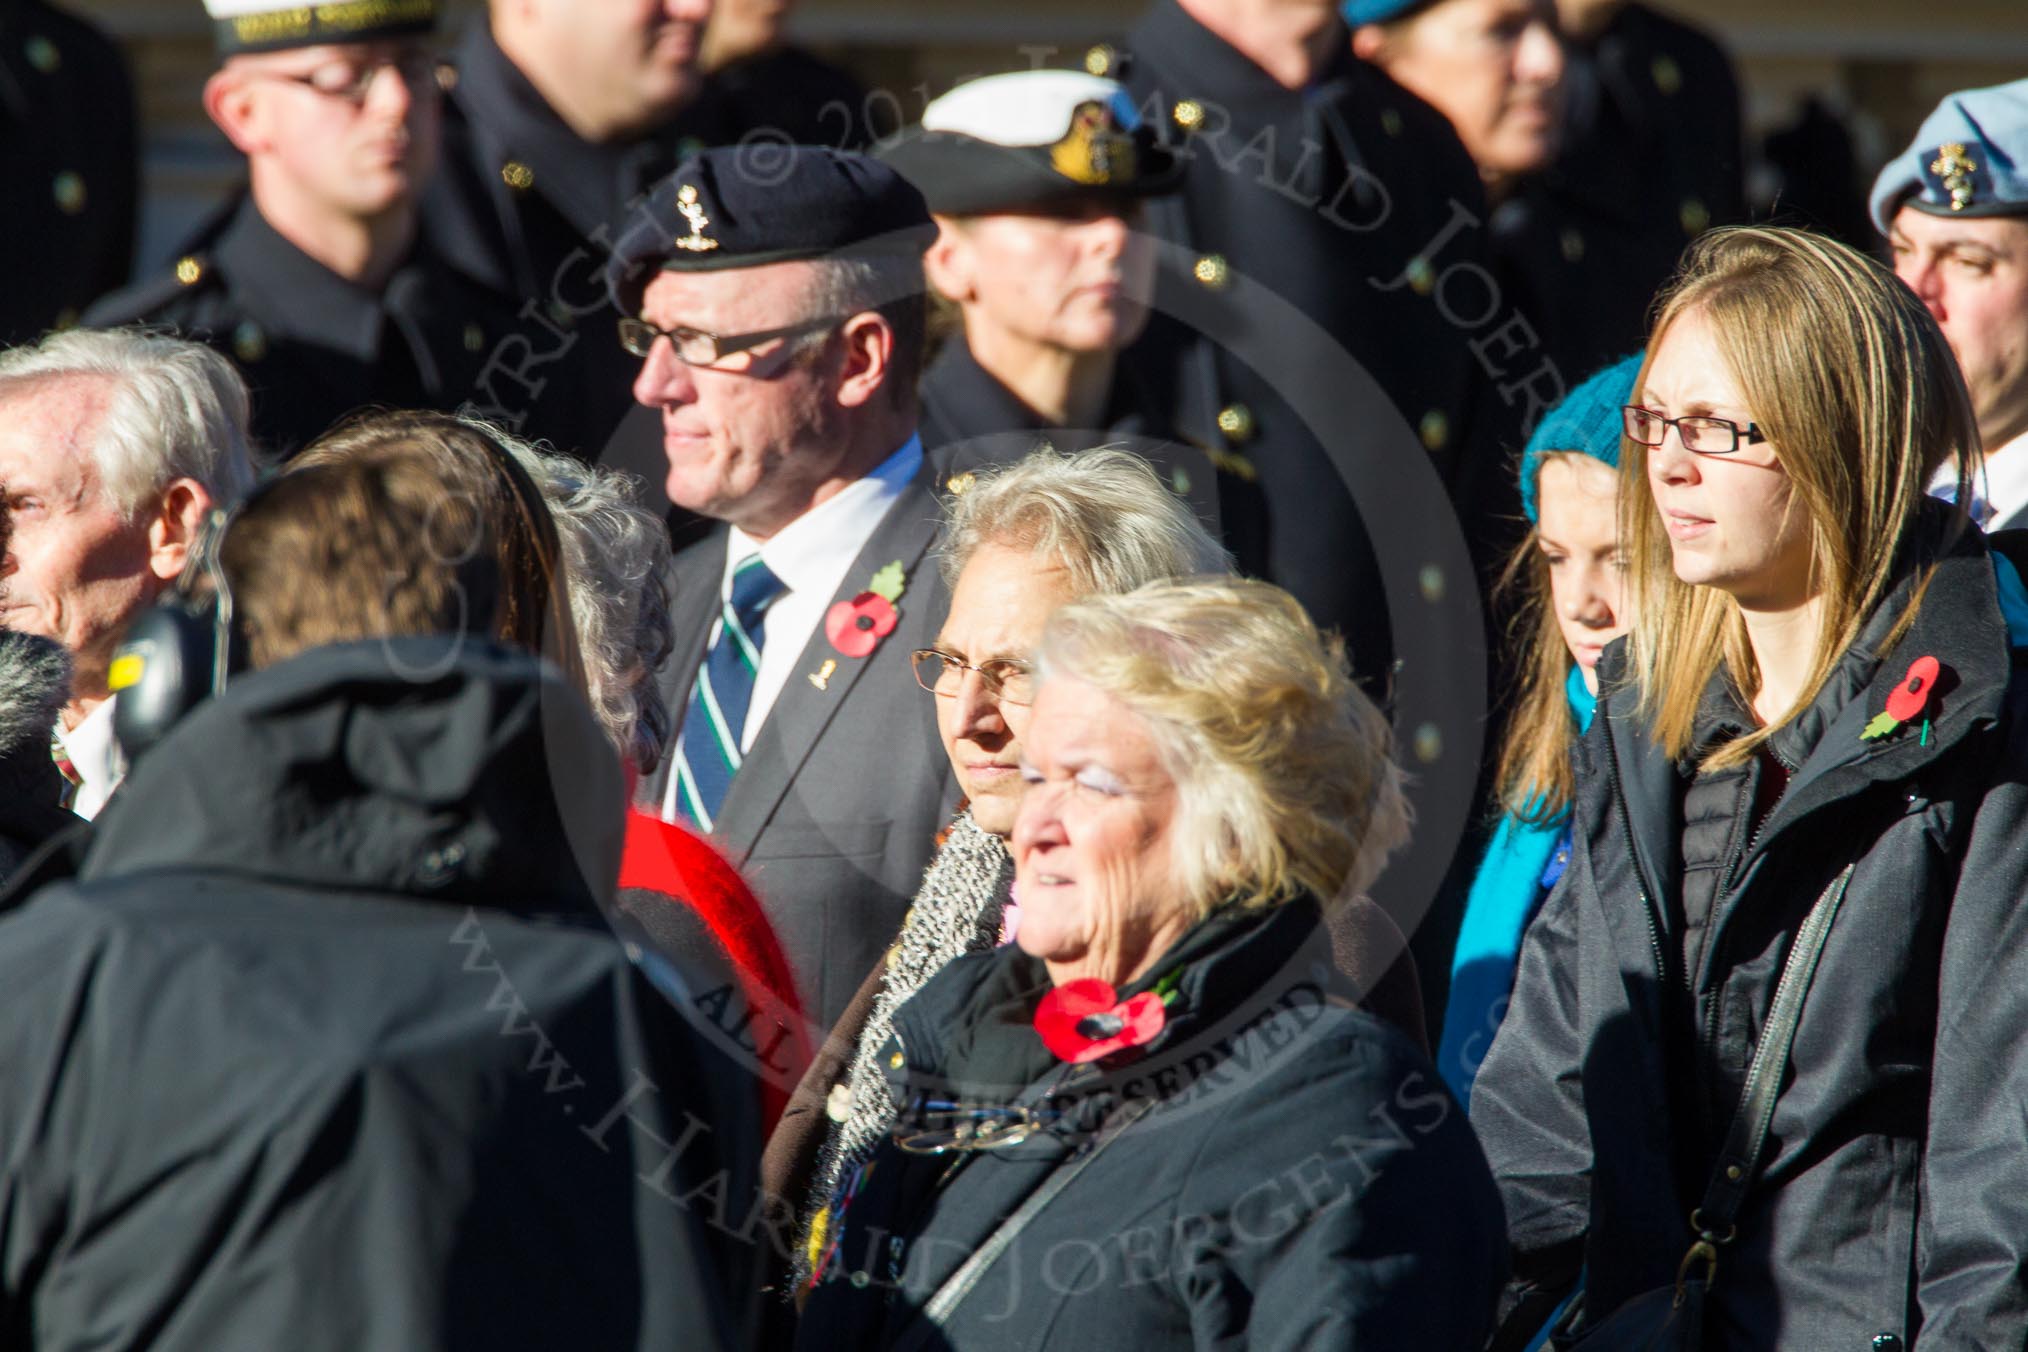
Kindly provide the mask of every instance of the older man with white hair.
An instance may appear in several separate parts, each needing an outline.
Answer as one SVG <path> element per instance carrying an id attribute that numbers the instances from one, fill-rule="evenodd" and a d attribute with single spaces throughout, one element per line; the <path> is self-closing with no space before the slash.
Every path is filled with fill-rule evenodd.
<path id="1" fill-rule="evenodd" d="M 52 753 L 73 786 L 72 809 L 89 818 L 102 807 L 125 771 L 112 732 L 111 659 L 129 623 L 174 583 L 210 509 L 241 497 L 253 484 L 246 387 L 227 360 L 198 343 L 128 332 L 69 331 L 0 354 L 0 479 L 12 534 L 0 567 L 0 626 L 53 638 L 70 650 L 74 667 L 71 698 L 53 732 Z"/>

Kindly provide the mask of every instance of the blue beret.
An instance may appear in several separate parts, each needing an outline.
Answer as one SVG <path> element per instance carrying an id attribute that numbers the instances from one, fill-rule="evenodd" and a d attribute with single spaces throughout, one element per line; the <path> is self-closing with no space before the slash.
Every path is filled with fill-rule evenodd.
<path id="1" fill-rule="evenodd" d="M 1633 387 L 1645 354 L 1637 352 L 1596 372 L 1568 394 L 1566 398 L 1542 420 L 1528 442 L 1522 456 L 1520 486 L 1524 510 L 1531 523 L 1539 522 L 1537 479 L 1543 456 L 1556 452 L 1577 452 L 1589 455 L 1616 469 L 1620 459 L 1624 406 L 1632 401 Z"/>
<path id="2" fill-rule="evenodd" d="M 937 232 L 921 193 L 897 172 L 868 155 L 826 148 L 761 142 L 706 150 L 684 161 L 637 206 L 613 250 L 605 275 L 613 298 L 623 315 L 637 315 L 646 288 L 657 271 L 714 271 L 820 257 L 861 256 L 882 252 L 922 254 Z"/>
<path id="3" fill-rule="evenodd" d="M 1340 11 L 1345 23 L 1354 28 L 1364 25 L 1389 22 L 1427 4 L 1431 0 L 1342 0 Z"/>
<path id="4" fill-rule="evenodd" d="M 1952 93 L 1923 123 L 1911 147 L 1884 168 L 1876 180 L 1870 200 L 1872 220 L 1883 235 L 1889 233 L 1894 215 L 1904 204 L 1931 215 L 1970 217 L 2028 214 L 2028 124 L 2028 78 L 2001 85 Z"/>

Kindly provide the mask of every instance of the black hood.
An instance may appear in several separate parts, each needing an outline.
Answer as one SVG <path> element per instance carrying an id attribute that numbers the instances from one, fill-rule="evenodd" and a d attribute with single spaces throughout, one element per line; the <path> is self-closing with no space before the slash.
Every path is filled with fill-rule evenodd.
<path id="1" fill-rule="evenodd" d="M 527 654 L 462 635 L 335 644 L 238 679 L 220 696 L 203 704 L 139 761 L 101 818 L 80 876 L 88 881 L 168 868 L 207 871 L 288 884 L 381 892 L 537 914 L 578 913 L 610 903 L 617 875 L 625 802 L 619 762 L 582 699 L 556 670 Z"/>

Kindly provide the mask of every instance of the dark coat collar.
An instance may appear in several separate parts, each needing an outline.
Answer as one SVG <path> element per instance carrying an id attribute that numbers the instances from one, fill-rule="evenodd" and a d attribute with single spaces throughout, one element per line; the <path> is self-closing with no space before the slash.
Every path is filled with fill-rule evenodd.
<path id="1" fill-rule="evenodd" d="M 269 331 L 278 336 L 301 339 L 369 364 L 378 356 L 384 320 L 381 297 L 337 275 L 278 233 L 264 218 L 249 195 L 220 234 L 215 252 L 221 271 Z"/>
<path id="2" fill-rule="evenodd" d="M 961 334 L 954 334 L 928 368 L 921 385 L 923 440 L 930 449 L 1007 433 L 1040 433 L 1052 430 L 1052 425 L 979 363 Z M 1104 420 L 1108 434 L 1118 437 L 1165 437 L 1143 410 L 1152 403 L 1142 393 L 1136 368 L 1123 360 L 1117 364 Z"/>
<path id="3" fill-rule="evenodd" d="M 655 169 L 674 168 L 675 133 L 667 128 L 633 140 L 604 143 L 587 142 L 565 123 L 524 74 L 498 46 L 483 15 L 469 24 L 453 55 L 458 74 L 456 97 L 470 112 L 474 128 L 484 128 L 501 156 L 522 161 L 534 171 L 534 189 L 584 237 L 593 238 L 604 225 L 616 230 L 631 194 L 644 184 L 628 180 L 653 178 Z"/>

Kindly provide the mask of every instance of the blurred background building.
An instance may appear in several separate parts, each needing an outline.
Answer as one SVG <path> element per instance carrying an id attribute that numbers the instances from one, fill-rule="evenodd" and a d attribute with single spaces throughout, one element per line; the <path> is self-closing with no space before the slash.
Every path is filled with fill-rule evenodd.
<path id="1" fill-rule="evenodd" d="M 1952 89 L 2001 82 L 2028 74 L 2028 6 L 2017 0 L 1659 0 L 1657 6 L 1705 27 L 1733 51 L 1746 95 L 1751 195 L 1763 211 L 1800 171 L 1835 181 L 1848 171 L 1862 192 L 1880 163 L 1912 135 L 1923 115 Z M 1140 0 L 1022 0 L 1017 5 L 965 0 L 802 0 L 791 22 L 791 32 L 812 50 L 849 66 L 873 92 L 877 121 L 912 120 L 926 101 L 965 77 L 1031 66 L 1078 64 L 1087 45 L 1122 32 L 1141 7 Z M 230 184 L 240 165 L 202 114 L 198 91 L 213 62 L 209 25 L 197 0 L 64 0 L 125 43 L 136 74 L 145 145 L 145 204 L 138 258 L 144 270 L 160 264 Z M 453 26 L 479 2 L 454 4 Z M 1850 169 L 1836 162 L 1849 143 Z"/>

